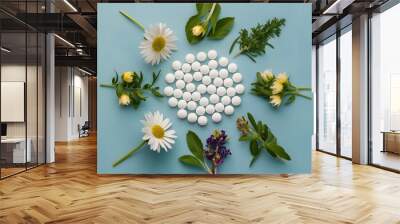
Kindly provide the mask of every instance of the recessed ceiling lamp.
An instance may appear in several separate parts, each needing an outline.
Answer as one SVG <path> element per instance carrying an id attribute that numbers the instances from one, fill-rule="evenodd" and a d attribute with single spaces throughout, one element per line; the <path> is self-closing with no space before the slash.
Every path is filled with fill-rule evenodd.
<path id="1" fill-rule="evenodd" d="M 7 53 L 10 53 L 12 51 L 6 48 L 2 47 L 1 46 L 1 51 L 3 51 Z"/>
<path id="2" fill-rule="evenodd" d="M 78 12 L 78 10 L 67 0 L 63 0 L 65 4 L 69 6 L 74 12 Z"/>
<path id="3" fill-rule="evenodd" d="M 62 41 L 66 44 L 73 48 L 75 48 L 75 45 L 65 39 L 60 36 L 56 34 L 53 35 L 58 38 L 58 39 Z"/>

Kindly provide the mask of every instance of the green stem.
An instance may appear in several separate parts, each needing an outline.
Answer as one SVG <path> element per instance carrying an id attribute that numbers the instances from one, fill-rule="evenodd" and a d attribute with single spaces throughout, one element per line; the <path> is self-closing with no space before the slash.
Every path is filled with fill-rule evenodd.
<path id="1" fill-rule="evenodd" d="M 114 86 L 109 84 L 100 84 L 101 87 L 114 88 Z"/>
<path id="2" fill-rule="evenodd" d="M 292 95 L 294 95 L 305 98 L 311 100 L 312 100 L 312 98 L 308 96 L 301 94 L 297 92 Z"/>
<path id="3" fill-rule="evenodd" d="M 218 3 L 213 3 L 212 7 L 209 14 L 208 15 L 208 16 L 205 21 L 205 24 L 207 24 L 213 13 L 217 4 Z"/>
<path id="4" fill-rule="evenodd" d="M 302 91 L 311 91 L 312 89 L 308 87 L 298 87 L 295 89 Z"/>
<path id="5" fill-rule="evenodd" d="M 120 15 L 121 14 L 131 21 L 138 26 L 144 31 L 145 31 L 145 27 L 138 21 L 124 12 L 122 11 L 120 11 Z"/>
<path id="6" fill-rule="evenodd" d="M 136 152 L 144 146 L 147 142 L 148 141 L 142 141 L 142 143 L 138 146 L 134 148 L 133 148 L 125 155 L 120 159 L 117 161 L 113 163 L 113 167 L 115 167 L 119 165 L 119 164 L 123 162 L 130 157 Z"/>

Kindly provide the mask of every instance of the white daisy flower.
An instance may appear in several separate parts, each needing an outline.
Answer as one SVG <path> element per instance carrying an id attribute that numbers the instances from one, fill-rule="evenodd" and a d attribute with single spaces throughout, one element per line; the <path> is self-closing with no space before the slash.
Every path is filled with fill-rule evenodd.
<path id="1" fill-rule="evenodd" d="M 167 24 L 159 23 L 159 24 L 152 26 L 145 30 L 144 39 L 141 43 L 139 47 L 141 50 L 140 52 L 147 63 L 155 64 L 159 64 L 161 60 L 165 60 L 170 57 L 172 51 L 177 50 L 176 43 L 177 39 L 172 30 L 165 25 Z"/>
<path id="2" fill-rule="evenodd" d="M 164 118 L 163 114 L 158 111 L 154 113 L 149 113 L 145 114 L 145 120 L 140 121 L 143 123 L 144 127 L 142 130 L 144 133 L 143 139 L 149 145 L 151 150 L 155 151 L 160 152 L 160 148 L 162 148 L 167 152 L 169 148 L 170 150 L 175 142 L 174 138 L 177 138 L 175 130 L 168 130 L 172 124 L 168 118 Z"/>

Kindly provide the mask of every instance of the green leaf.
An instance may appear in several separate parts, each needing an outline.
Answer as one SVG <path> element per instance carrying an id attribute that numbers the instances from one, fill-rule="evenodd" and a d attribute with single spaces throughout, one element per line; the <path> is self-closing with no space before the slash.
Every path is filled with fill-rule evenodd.
<path id="1" fill-rule="evenodd" d="M 229 54 L 231 54 L 234 48 L 240 37 L 237 37 L 233 42 L 229 50 Z"/>
<path id="2" fill-rule="evenodd" d="M 203 39 L 205 35 L 195 36 L 192 33 L 192 28 L 197 25 L 201 24 L 201 21 L 200 16 L 196 15 L 191 17 L 190 17 L 186 24 L 185 28 L 186 36 L 187 39 L 190 44 L 195 44 L 199 42 Z"/>
<path id="3" fill-rule="evenodd" d="M 207 16 L 209 11 L 210 11 L 212 7 L 212 3 L 196 3 L 197 15 L 200 17 Z"/>
<path id="4" fill-rule="evenodd" d="M 291 160 L 291 158 L 287 153 L 284 148 L 277 144 L 273 143 L 267 143 L 266 146 L 267 148 L 276 154 L 279 158 L 287 160 Z"/>
<path id="5" fill-rule="evenodd" d="M 219 20 L 218 21 L 214 30 L 208 34 L 208 38 L 218 40 L 222 39 L 228 35 L 232 29 L 232 28 L 234 24 L 234 17 L 226 17 Z"/>
<path id="6" fill-rule="evenodd" d="M 216 29 L 217 25 L 217 21 L 220 13 L 221 12 L 221 8 L 219 4 L 217 2 L 216 5 L 214 9 L 213 13 L 210 18 L 211 28 L 211 32 L 209 33 L 214 33 Z"/>
<path id="7" fill-rule="evenodd" d="M 253 116 L 249 111 L 247 114 L 247 115 L 250 122 L 253 127 L 253 128 L 257 130 L 257 124 Z"/>
<path id="8" fill-rule="evenodd" d="M 124 88 L 122 84 L 117 84 L 116 89 L 116 93 L 119 98 L 124 92 Z"/>
<path id="9" fill-rule="evenodd" d="M 157 97 L 163 97 L 163 95 L 158 91 L 154 88 L 152 89 L 151 90 L 152 94 Z"/>
<path id="10" fill-rule="evenodd" d="M 252 157 L 257 156 L 259 155 L 261 151 L 259 147 L 258 148 L 258 144 L 257 141 L 253 140 L 254 141 L 251 141 L 249 146 L 251 153 L 254 156 Z"/>
<path id="11" fill-rule="evenodd" d="M 195 157 L 201 161 L 204 161 L 203 145 L 199 137 L 194 132 L 190 131 L 187 132 L 186 139 L 187 145 L 189 149 Z"/>
<path id="12" fill-rule="evenodd" d="M 184 164 L 189 166 L 193 166 L 204 169 L 204 167 L 203 162 L 198 159 L 195 157 L 191 155 L 186 155 L 179 157 L 179 161 Z"/>
<path id="13" fill-rule="evenodd" d="M 239 141 L 249 141 L 250 139 L 251 138 L 247 135 L 242 135 L 241 137 L 240 135 Z"/>
<path id="14" fill-rule="evenodd" d="M 251 161 L 249 165 L 250 168 L 254 163 L 258 157 L 259 156 L 254 156 Z"/>
<path id="15" fill-rule="evenodd" d="M 293 95 L 289 96 L 289 97 L 286 103 L 284 104 L 287 105 L 288 105 L 294 102 L 296 97 L 294 96 L 296 95 Z"/>

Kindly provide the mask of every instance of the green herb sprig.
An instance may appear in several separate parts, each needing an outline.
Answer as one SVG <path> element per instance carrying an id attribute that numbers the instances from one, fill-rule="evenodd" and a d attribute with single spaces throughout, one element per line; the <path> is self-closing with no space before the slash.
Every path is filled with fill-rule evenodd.
<path id="1" fill-rule="evenodd" d="M 149 83 L 143 84 L 144 77 L 141 71 L 138 75 L 138 73 L 130 71 L 121 74 L 121 76 L 116 72 L 115 77 L 112 78 L 112 84 L 101 84 L 100 87 L 114 88 L 120 104 L 122 106 L 127 106 L 132 105 L 135 109 L 139 107 L 142 101 L 146 101 L 147 97 L 145 96 L 145 92 L 150 92 L 153 96 L 158 97 L 163 97 L 159 90 L 160 88 L 154 85 L 162 72 L 160 70 L 158 73 L 152 72 L 152 81 Z M 121 79 L 120 81 L 119 76 Z"/>
<path id="2" fill-rule="evenodd" d="M 216 3 L 197 3 L 196 8 L 197 14 L 190 17 L 186 24 L 185 29 L 187 39 L 190 44 L 194 44 L 198 43 L 202 40 L 207 36 L 209 39 L 218 40 L 222 39 L 228 35 L 232 28 L 234 23 L 234 17 L 226 17 L 218 20 L 221 10 L 220 4 Z"/>
<path id="3" fill-rule="evenodd" d="M 205 170 L 208 174 L 213 174 L 212 170 L 210 169 L 205 161 L 205 157 L 203 148 L 204 148 L 203 144 L 199 137 L 198 138 L 197 134 L 192 131 L 188 131 L 186 137 L 187 146 L 192 154 L 193 155 L 185 155 L 180 157 L 179 160 L 182 163 L 186 165 L 197 167 Z"/>
<path id="4" fill-rule="evenodd" d="M 241 55 L 245 55 L 250 58 L 254 62 L 256 62 L 255 57 L 262 55 L 266 53 L 266 47 L 268 46 L 274 48 L 269 42 L 272 38 L 279 37 L 281 33 L 282 26 L 286 25 L 285 24 L 285 19 L 273 18 L 275 19 L 269 20 L 264 24 L 258 24 L 254 27 L 249 30 L 245 29 L 241 29 L 237 38 L 233 42 L 230 48 L 229 53 L 233 53 L 232 52 L 234 48 L 238 43 L 239 47 L 239 52 L 235 55 L 237 56 Z"/>
<path id="5" fill-rule="evenodd" d="M 238 118 L 236 122 L 237 128 L 241 133 L 239 141 L 246 141 L 250 142 L 249 149 L 252 156 L 253 157 L 249 165 L 251 167 L 264 149 L 267 152 L 274 158 L 278 158 L 284 160 L 291 160 L 291 158 L 284 148 L 278 144 L 277 139 L 267 125 L 261 121 L 256 122 L 256 121 L 251 113 L 247 113 L 248 122 L 244 116 Z M 250 121 L 251 127 L 249 124 Z"/>

